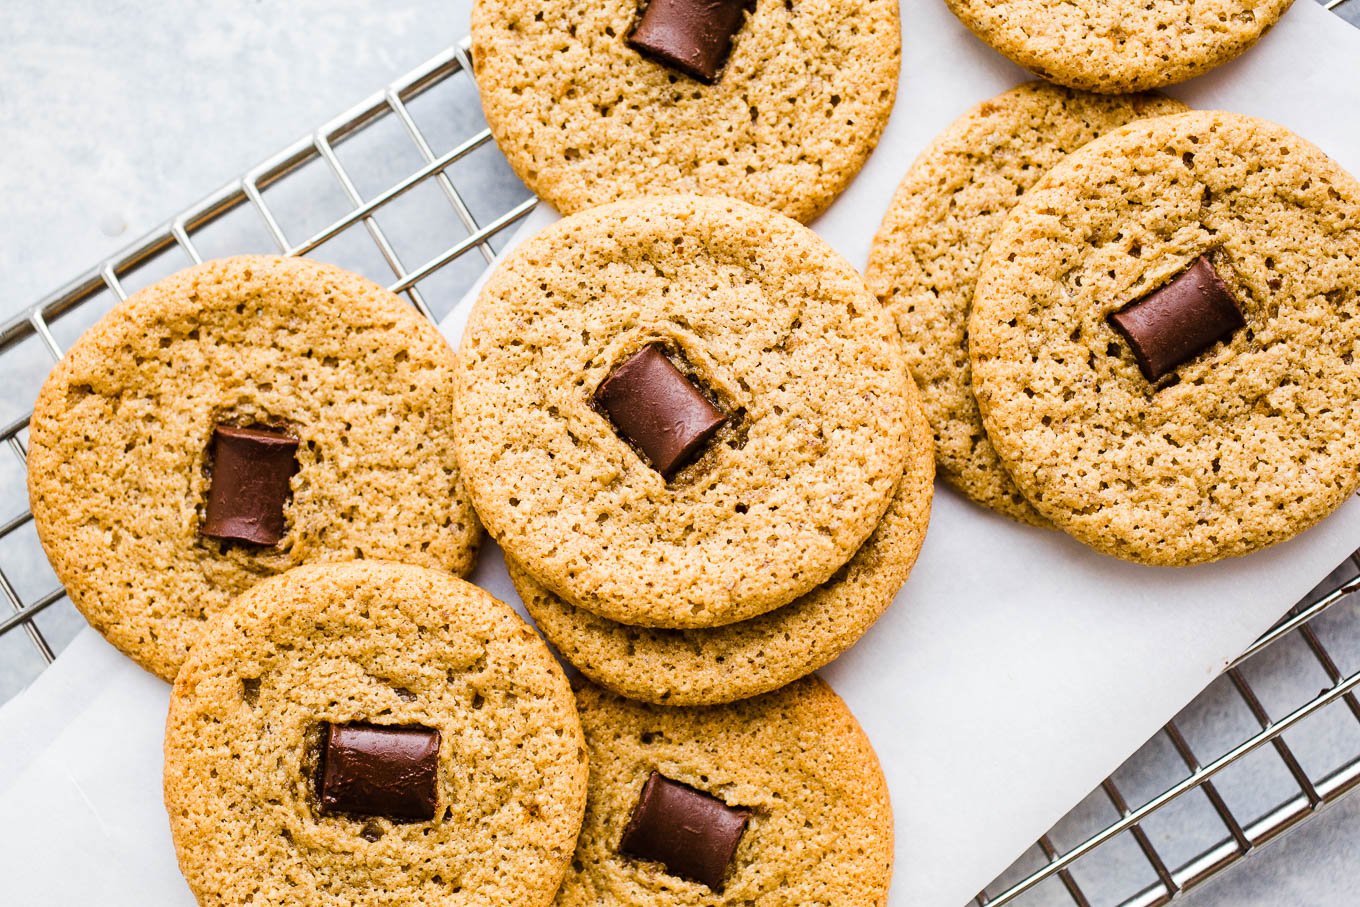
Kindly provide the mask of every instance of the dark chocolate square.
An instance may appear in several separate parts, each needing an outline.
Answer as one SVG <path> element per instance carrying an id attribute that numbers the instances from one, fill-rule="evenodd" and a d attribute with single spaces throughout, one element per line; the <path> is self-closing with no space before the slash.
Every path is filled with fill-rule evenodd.
<path id="1" fill-rule="evenodd" d="M 643 348 L 614 369 L 596 391 L 595 401 L 605 411 L 620 434 L 642 452 L 657 471 L 667 478 L 690 460 L 724 423 L 725 416 L 670 360 L 659 345 L 653 344 Z"/>
<path id="2" fill-rule="evenodd" d="M 1141 372 L 1149 382 L 1155 382 L 1221 341 L 1225 341 L 1246 324 L 1239 305 L 1207 257 L 1201 256 L 1191 266 L 1164 285 L 1110 316 L 1109 322 L 1128 342 Z"/>
<path id="3" fill-rule="evenodd" d="M 730 52 L 733 37 L 742 25 L 750 0 L 649 0 L 638 25 L 628 40 L 629 46 L 657 62 L 707 84 L 712 84 L 725 63 Z"/>
<path id="4" fill-rule="evenodd" d="M 212 474 L 202 532 L 205 536 L 260 545 L 275 545 L 282 537 L 285 529 L 284 508 L 291 494 L 290 480 L 297 468 L 296 455 L 298 440 L 278 430 L 217 425 L 212 442 Z"/>
<path id="5" fill-rule="evenodd" d="M 670 874 L 703 884 L 717 893 L 722 890 L 726 873 L 750 818 L 749 810 L 728 805 L 718 798 L 667 778 L 653 771 L 647 780 L 621 839 L 619 849 L 625 855 L 661 863 Z"/>
<path id="6" fill-rule="evenodd" d="M 317 793 L 323 812 L 384 817 L 396 822 L 429 821 L 436 813 L 440 731 L 421 726 L 381 726 L 363 723 L 323 724 Z"/>

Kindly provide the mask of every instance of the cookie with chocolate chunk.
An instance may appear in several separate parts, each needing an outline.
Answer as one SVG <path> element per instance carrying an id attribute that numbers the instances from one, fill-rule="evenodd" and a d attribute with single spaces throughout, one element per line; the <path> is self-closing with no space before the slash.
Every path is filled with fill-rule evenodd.
<path id="1" fill-rule="evenodd" d="M 732 196 L 807 222 L 827 207 L 859 170 L 878 141 L 894 101 L 900 60 L 898 0 L 803 0 L 788 3 L 747 0 L 605 0 L 589 3 L 554 0 L 477 0 L 472 13 L 472 53 L 485 117 L 514 170 L 536 193 L 567 214 L 624 198 L 676 192 Z"/>
<path id="2" fill-rule="evenodd" d="M 164 679 L 172 679 L 206 619 L 260 579 L 301 563 L 362 557 L 398 560 L 464 575 L 472 569 L 481 528 L 462 488 L 453 447 L 452 387 L 453 353 L 435 327 L 399 298 L 364 278 L 318 262 L 250 255 L 211 262 L 185 270 L 136 293 L 88 330 L 48 377 L 32 416 L 28 476 L 34 521 L 45 550 L 74 604 L 115 646 Z"/>
<path id="3" fill-rule="evenodd" d="M 166 727 L 164 795 L 180 867 L 201 905 L 466 905 L 549 905 L 569 862 L 585 806 L 587 766 L 582 733 L 567 680 L 543 643 L 506 605 L 446 572 L 389 563 L 357 562 L 303 566 L 258 584 L 211 619 L 174 684 Z"/>
<path id="4" fill-rule="evenodd" d="M 1031 525 L 1045 525 L 1005 472 L 983 429 L 971 387 L 966 326 L 979 263 L 1005 217 L 1027 189 L 1062 158 L 1101 134 L 1139 118 L 1183 112 L 1186 108 L 1177 101 L 1155 95 L 1100 96 L 1035 82 L 1014 88 L 973 108 L 953 123 L 915 161 L 899 185 L 871 248 L 865 279 L 895 317 L 933 430 L 940 477 L 979 504 Z"/>
<path id="5" fill-rule="evenodd" d="M 571 664 L 595 682 L 627 697 L 665 705 L 704 705 L 734 701 L 776 689 L 824 666 L 854 644 L 878 619 L 907 580 L 923 542 L 930 511 L 935 469 L 930 432 L 913 389 L 909 396 L 909 459 L 890 506 L 873 532 L 847 564 L 824 583 L 793 602 L 756 618 L 712 628 L 680 629 L 647 628 L 618 623 L 573 606 L 551 592 L 512 562 L 507 562 L 510 577 L 540 632 Z"/>
<path id="6" fill-rule="evenodd" d="M 893 860 L 892 814 L 886 783 L 870 743 L 841 699 L 817 677 L 807 677 L 773 693 L 729 705 L 704 708 L 666 708 L 629 701 L 586 684 L 576 694 L 591 766 L 586 815 L 573 862 L 555 902 L 558 907 L 584 907 L 598 904 L 661 907 L 724 903 L 768 907 L 832 904 L 842 907 L 879 907 L 886 904 Z"/>
<path id="7" fill-rule="evenodd" d="M 974 388 L 987 433 L 1011 477 L 1037 511 L 1081 541 L 1122 558 L 1150 564 L 1183 565 L 1242 555 L 1289 538 L 1330 514 L 1360 485 L 1360 362 L 1360 184 L 1312 145 L 1282 127 L 1235 113 L 1201 112 L 1137 121 L 1069 155 L 1023 196 L 995 238 L 982 265 L 969 324 Z"/>
<path id="8" fill-rule="evenodd" d="M 492 275 L 475 304 L 460 346 L 456 393 L 458 457 L 477 511 L 510 558 L 568 603 L 614 621 L 646 626 L 711 627 L 743 620 L 781 607 L 829 579 L 860 548 L 887 509 L 913 449 L 908 442 L 911 383 L 892 321 L 852 267 L 812 232 L 784 216 L 734 200 L 674 195 L 619 203 L 565 218 L 519 246 Z"/>
<path id="9" fill-rule="evenodd" d="M 1006 0 L 946 0 L 956 16 L 985 43 L 1038 76 L 1070 87 L 1105 93 L 1141 91 L 1178 83 L 1203 73 L 1242 54 L 1267 32 L 1294 0 L 1191 0 L 1179 3 L 1147 2 L 1143 0 Z"/>

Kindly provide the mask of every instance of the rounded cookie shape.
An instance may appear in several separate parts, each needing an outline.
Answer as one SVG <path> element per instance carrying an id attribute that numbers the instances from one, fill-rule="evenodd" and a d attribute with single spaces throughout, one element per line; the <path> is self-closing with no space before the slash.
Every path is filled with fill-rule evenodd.
<path id="1" fill-rule="evenodd" d="M 258 580 L 304 562 L 362 557 L 399 560 L 465 575 L 473 568 L 481 528 L 460 483 L 452 437 L 452 351 L 434 326 L 395 296 L 363 277 L 317 262 L 259 255 L 208 262 L 161 280 L 117 306 L 82 336 L 48 377 L 32 416 L 28 478 L 34 521 L 45 550 L 74 604 L 107 639 L 147 669 L 171 681 L 206 619 Z M 275 545 L 256 545 L 212 539 L 202 533 L 211 483 L 210 447 L 218 424 L 277 426 L 298 440 L 281 538 Z"/>
<path id="2" fill-rule="evenodd" d="M 933 489 L 934 462 L 930 431 L 913 392 L 910 413 L 909 462 L 889 508 L 874 531 L 849 562 L 824 583 L 788 605 L 757 617 L 720 627 L 677 630 L 628 626 L 574 607 L 544 588 L 516 563 L 506 562 L 512 581 L 541 633 L 569 662 L 591 680 L 626 697 L 663 705 L 711 705 L 751 697 L 783 686 L 826 665 L 858 641 L 886 609 L 911 572 L 925 535 Z"/>
<path id="3" fill-rule="evenodd" d="M 1142 91 L 1182 82 L 1230 60 L 1247 50 L 1285 13 L 1294 0 L 1189 0 L 1177 4 L 1138 0 L 946 0 L 954 13 L 975 35 L 1003 55 L 1045 79 L 1074 88 L 1105 93 Z"/>
<path id="4" fill-rule="evenodd" d="M 872 245 L 865 279 L 896 319 L 913 376 L 920 386 L 927 417 L 933 428 L 940 477 L 973 501 L 1030 525 L 1047 525 L 1011 481 L 985 434 L 971 386 L 966 327 L 979 264 L 996 231 L 1024 192 L 1060 159 L 1098 136 L 1136 119 L 1185 111 L 1181 103 L 1156 95 L 1102 96 L 1036 82 L 1022 85 L 980 104 L 958 119 L 919 156 L 900 183 Z"/>
<path id="5" fill-rule="evenodd" d="M 984 259 L 969 324 L 974 386 L 988 435 L 1016 483 L 1039 512 L 1083 542 L 1119 557 L 1151 564 L 1182 565 L 1244 554 L 1290 537 L 1326 516 L 1355 491 L 1360 475 L 1360 363 L 1360 185 L 1320 151 L 1282 127 L 1233 113 L 1200 112 L 1136 122 L 1087 145 L 1053 168 L 1015 207 Z M 1108 319 L 1171 283 L 1203 256 L 1212 263 L 1246 322 L 1223 341 L 1219 335 L 1155 383 L 1145 378 L 1129 344 Z"/>
<path id="6" fill-rule="evenodd" d="M 439 571 L 386 562 L 306 565 L 258 584 L 211 620 L 174 684 L 166 727 L 164 794 L 181 871 L 202 905 L 368 905 L 403 903 L 450 905 L 549 905 L 570 858 L 585 805 L 587 769 L 582 733 L 567 680 L 543 643 L 510 609 L 481 590 Z M 334 746 L 322 753 L 326 725 L 351 728 L 357 724 L 438 733 L 422 766 L 434 765 L 432 783 L 425 774 L 391 772 L 385 792 L 433 783 L 432 818 L 359 814 L 324 808 L 319 788 L 330 771 L 350 779 L 351 792 L 380 771 L 372 761 L 355 769 Z"/>
<path id="7" fill-rule="evenodd" d="M 811 231 L 780 215 L 733 200 L 690 196 L 626 201 L 569 217 L 522 244 L 491 276 L 472 312 L 458 355 L 458 456 L 477 510 L 508 555 L 559 596 L 600 616 L 635 625 L 698 627 L 730 623 L 775 609 L 825 581 L 853 555 L 885 512 L 906 463 L 909 378 L 891 320 L 852 268 Z M 596 401 L 599 388 L 645 348 L 664 350 L 686 381 L 716 403 L 726 420 L 689 463 L 667 477 L 656 469 Z"/>
<path id="8" fill-rule="evenodd" d="M 665 708 L 626 700 L 595 687 L 581 684 L 576 693 L 591 765 L 587 812 L 572 865 L 557 896 L 556 907 L 582 907 L 604 903 L 629 907 L 680 907 L 721 903 L 769 907 L 833 904 L 842 907 L 879 907 L 886 904 L 893 863 L 892 813 L 886 783 L 873 748 L 847 707 L 827 685 L 813 675 L 764 696 L 724 706 L 701 708 Z M 671 874 L 664 864 L 620 853 L 620 841 L 643 787 L 653 772 L 751 814 L 722 877 L 720 897 L 709 886 Z"/>
<path id="9" fill-rule="evenodd" d="M 754 3 L 735 36 L 730 56 L 713 85 L 705 84 L 641 55 L 627 43 L 641 14 L 635 0 L 575 3 L 558 0 L 477 0 L 472 13 L 473 58 L 486 121 L 515 171 L 536 193 L 567 214 L 627 197 L 678 192 L 733 196 L 807 222 L 828 206 L 859 170 L 877 142 L 894 102 L 900 59 L 898 0 L 799 0 L 798 4 L 766 0 Z"/>

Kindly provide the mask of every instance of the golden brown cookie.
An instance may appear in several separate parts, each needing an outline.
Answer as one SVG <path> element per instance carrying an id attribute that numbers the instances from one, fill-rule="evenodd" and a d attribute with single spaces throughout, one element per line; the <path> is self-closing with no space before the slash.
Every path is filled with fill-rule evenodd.
<path id="1" fill-rule="evenodd" d="M 873 907 L 886 904 L 893 860 L 892 813 L 884 777 L 868 740 L 843 702 L 816 676 L 754 699 L 712 708 L 661 708 L 620 698 L 587 684 L 577 690 L 591 767 L 586 816 L 571 868 L 557 896 L 556 907 L 684 907 L 684 905 L 748 904 L 750 907 L 803 907 L 823 903 L 837 907 Z M 673 859 L 669 862 L 632 856 L 619 851 L 631 823 L 636 833 L 682 818 L 662 801 L 642 829 L 630 822 L 642 791 L 654 771 L 681 801 L 696 800 L 695 805 L 716 820 L 703 826 L 691 853 L 674 857 L 718 855 L 719 859 Z M 747 820 L 729 860 L 717 845 L 725 842 L 722 822 L 745 812 Z M 711 869 L 722 891 L 675 873 Z M 631 849 L 656 854 L 645 834 L 630 835 Z"/>
<path id="2" fill-rule="evenodd" d="M 704 627 L 739 621 L 780 607 L 825 581 L 857 551 L 887 509 L 908 457 L 908 376 L 893 322 L 852 267 L 812 232 L 781 215 L 729 199 L 678 196 L 620 202 L 566 218 L 519 246 L 493 274 L 475 305 L 460 347 L 457 392 L 459 461 L 478 512 L 508 555 L 559 596 L 602 617 L 639 626 Z M 640 408 L 663 414 L 659 433 L 670 431 L 677 413 L 673 391 L 715 405 L 726 421 L 685 466 L 666 474 L 599 400 L 599 390 L 639 353 L 655 346 L 678 366 L 680 387 L 659 388 Z"/>
<path id="3" fill-rule="evenodd" d="M 514 170 L 536 193 L 567 214 L 627 197 L 678 192 L 732 196 L 807 222 L 829 205 L 859 170 L 877 142 L 894 102 L 900 59 L 898 0 L 798 0 L 759 0 L 737 29 L 730 55 L 711 85 L 643 56 L 628 43 L 642 14 L 635 0 L 576 3 L 563 0 L 477 0 L 472 13 L 473 57 L 486 120 Z"/>
<path id="4" fill-rule="evenodd" d="M 1360 184 L 1310 144 L 1278 125 L 1231 113 L 1202 111 L 1136 122 L 1096 140 L 1058 164 L 1022 198 L 994 240 L 983 263 L 969 324 L 974 387 L 988 435 L 1015 482 L 1038 511 L 1084 543 L 1116 556 L 1151 564 L 1182 565 L 1241 555 L 1294 536 L 1330 513 L 1360 485 L 1360 362 Z M 1115 327 L 1133 316 L 1141 323 L 1129 334 Z"/>
<path id="5" fill-rule="evenodd" d="M 1101 96 L 1034 82 L 1013 89 L 974 107 L 934 140 L 905 174 L 873 242 L 866 274 L 867 282 L 896 318 L 913 375 L 921 388 L 927 416 L 934 430 L 939 476 L 975 502 L 1030 525 L 1045 525 L 1005 472 L 984 431 L 971 388 L 966 326 L 979 264 L 993 236 L 1022 194 L 1067 154 L 1105 132 L 1138 118 L 1185 111 L 1181 103 L 1157 95 Z"/>
<path id="6" fill-rule="evenodd" d="M 368 561 L 304 566 L 257 584 L 209 622 L 174 685 L 166 729 L 165 800 L 181 870 L 202 905 L 516 905 L 548 905 L 570 859 L 585 804 L 588 765 L 570 688 L 546 647 L 505 604 L 442 571 Z"/>
<path id="7" fill-rule="evenodd" d="M 1178 83 L 1225 63 L 1247 50 L 1282 16 L 1294 0 L 1185 0 L 1173 3 L 1136 0 L 946 0 L 956 16 L 986 44 L 1041 77 L 1070 87 L 1105 93 L 1142 91 Z"/>
<path id="8" fill-rule="evenodd" d="M 637 627 L 611 621 L 564 602 L 512 562 L 507 562 L 511 579 L 540 632 L 574 666 L 593 681 L 629 698 L 665 705 L 707 705 L 743 699 L 776 689 L 824 666 L 854 644 L 882 614 L 910 574 L 925 535 L 933 489 L 934 461 L 929 427 L 912 392 L 910 408 L 909 457 L 905 473 L 882 520 L 854 557 L 825 583 L 791 603 L 761 616 L 720 627 L 677 630 Z"/>
<path id="9" fill-rule="evenodd" d="M 113 644 L 158 676 L 172 680 L 205 619 L 259 580 L 304 562 L 362 557 L 399 560 L 460 574 L 471 571 L 481 529 L 462 488 L 453 448 L 452 352 L 436 328 L 391 293 L 364 278 L 318 262 L 253 255 L 211 262 L 180 272 L 133 295 L 84 334 L 47 378 L 32 417 L 28 477 L 34 520 L 45 550 L 74 604 Z M 296 440 L 296 472 L 282 477 L 288 499 L 282 504 L 282 536 L 274 545 L 225 540 L 203 534 L 213 485 L 213 441 L 216 426 L 271 426 Z"/>

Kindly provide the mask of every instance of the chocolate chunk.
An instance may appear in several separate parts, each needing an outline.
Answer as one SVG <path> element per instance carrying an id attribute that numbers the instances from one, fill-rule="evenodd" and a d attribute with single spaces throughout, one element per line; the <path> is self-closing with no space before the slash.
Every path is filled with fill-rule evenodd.
<path id="1" fill-rule="evenodd" d="M 440 731 L 420 726 L 395 727 L 355 723 L 345 725 L 323 724 L 317 794 L 323 811 L 385 817 L 395 822 L 429 821 L 436 813 L 438 761 Z"/>
<path id="2" fill-rule="evenodd" d="M 637 27 L 628 39 L 629 46 L 660 63 L 707 84 L 714 82 L 730 51 L 732 39 L 743 23 L 749 0 L 649 0 Z"/>
<path id="3" fill-rule="evenodd" d="M 731 807 L 715 797 L 664 777 L 653 770 L 645 785 L 620 841 L 620 853 L 662 863 L 670 874 L 703 884 L 716 892 L 721 892 L 726 872 L 750 818 L 750 810 Z"/>
<path id="4" fill-rule="evenodd" d="M 1182 364 L 1201 354 L 1218 342 L 1226 340 L 1246 324 L 1241 311 L 1231 292 L 1206 257 L 1200 256 L 1194 264 L 1163 286 L 1109 317 L 1110 323 L 1129 343 L 1141 372 L 1149 382 L 1155 382 Z"/>
<path id="5" fill-rule="evenodd" d="M 276 544 L 284 533 L 284 507 L 290 495 L 290 480 L 297 467 L 295 456 L 298 440 L 279 431 L 217 425 L 213 435 L 212 477 L 202 531 L 206 537 L 268 545 Z"/>
<path id="6" fill-rule="evenodd" d="M 645 347 L 618 366 L 599 387 L 595 395 L 596 402 L 606 412 L 620 434 L 643 452 L 656 470 L 667 477 L 686 463 L 723 424 L 724 416 L 667 357 L 658 344 Z"/>

